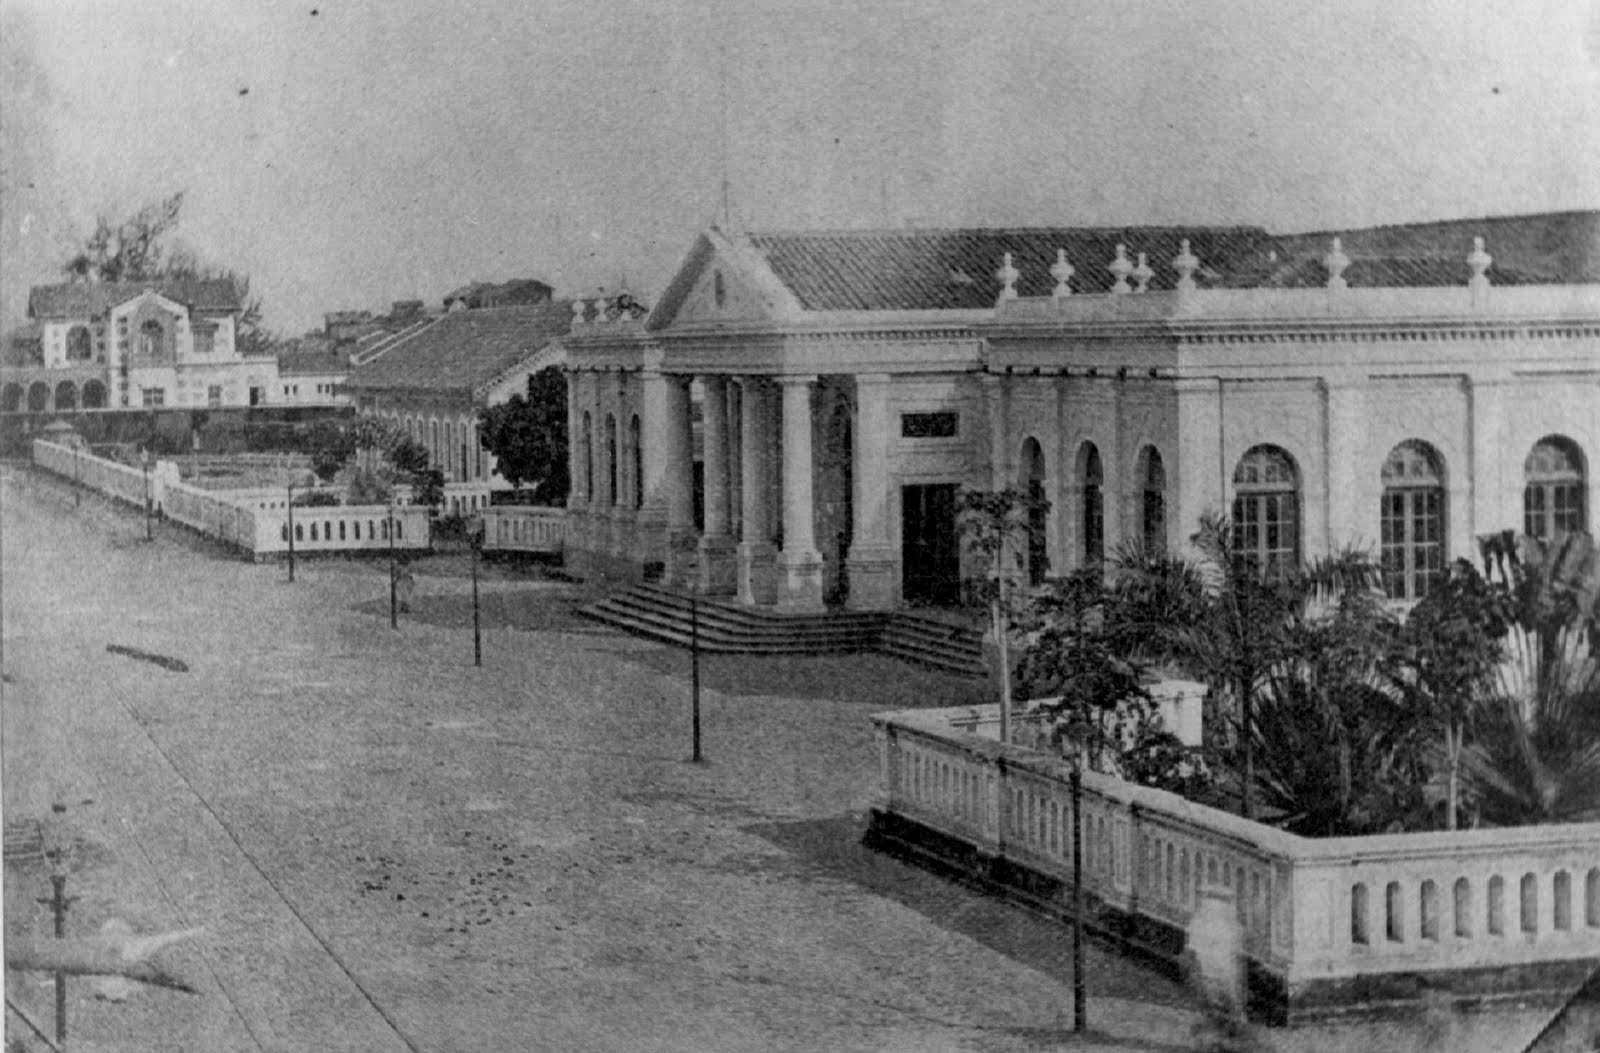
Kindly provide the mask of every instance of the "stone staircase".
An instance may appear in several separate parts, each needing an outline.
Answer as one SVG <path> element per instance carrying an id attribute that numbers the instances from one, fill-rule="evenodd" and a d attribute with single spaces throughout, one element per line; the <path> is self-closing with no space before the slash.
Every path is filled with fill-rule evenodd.
<path id="1" fill-rule="evenodd" d="M 691 645 L 691 606 L 697 607 L 699 647 L 708 652 L 768 654 L 812 654 L 875 651 L 960 675 L 983 676 L 982 652 L 977 632 L 960 623 L 934 615 L 909 613 L 837 612 L 793 615 L 717 599 L 700 598 L 696 606 L 689 595 L 650 584 L 641 584 L 578 610 L 584 617 L 677 647 Z"/>

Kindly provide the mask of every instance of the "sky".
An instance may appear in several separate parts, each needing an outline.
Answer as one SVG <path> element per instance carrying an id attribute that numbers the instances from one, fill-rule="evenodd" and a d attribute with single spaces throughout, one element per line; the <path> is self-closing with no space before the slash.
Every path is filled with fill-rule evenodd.
<path id="1" fill-rule="evenodd" d="M 28 287 L 53 280 L 100 214 L 118 218 L 179 189 L 187 191 L 178 240 L 205 260 L 249 275 L 269 327 L 292 335 L 320 326 L 323 313 L 419 298 L 435 305 L 466 281 L 538 277 L 566 295 L 626 285 L 648 301 L 664 287 L 700 230 L 723 217 L 740 228 L 1254 223 L 1278 232 L 1600 206 L 1600 0 L 1213 0 L 990 0 L 984 3 L 817 0 L 372 0 L 0 0 L 0 327 L 23 322 Z"/>

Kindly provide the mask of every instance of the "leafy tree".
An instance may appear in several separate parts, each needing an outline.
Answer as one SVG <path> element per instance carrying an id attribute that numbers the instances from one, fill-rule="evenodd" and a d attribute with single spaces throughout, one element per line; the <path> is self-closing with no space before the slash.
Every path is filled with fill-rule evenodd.
<path id="1" fill-rule="evenodd" d="M 103 214 L 97 217 L 95 230 L 63 266 L 63 271 L 75 279 L 109 282 L 123 282 L 152 280 L 167 276 L 163 268 L 164 240 L 178 224 L 185 192 L 179 191 L 160 201 L 147 204 L 122 221 L 115 222 Z"/>
<path id="2" fill-rule="evenodd" d="M 1410 713 L 1442 738 L 1441 752 L 1446 773 L 1446 827 L 1453 830 L 1459 826 L 1460 775 L 1463 752 L 1481 699 L 1487 694 L 1492 677 L 1505 656 L 1503 641 L 1515 614 L 1508 591 L 1491 586 L 1470 563 L 1462 560 L 1414 607 L 1398 633 L 1395 680 Z"/>
<path id="3" fill-rule="evenodd" d="M 481 410 L 479 416 L 479 437 L 481 446 L 496 457 L 497 472 L 516 488 L 529 483 L 542 503 L 554 505 L 564 503 L 570 487 L 568 452 L 566 386 L 564 376 L 558 368 L 552 367 L 541 371 L 529 379 L 527 396 L 518 393 L 505 402 Z"/>
<path id="4" fill-rule="evenodd" d="M 312 471 L 323 484 L 331 482 L 340 470 L 344 468 L 356 451 L 355 439 L 343 428 L 333 422 L 319 421 L 311 429 L 305 440 L 310 455 Z"/>
<path id="5" fill-rule="evenodd" d="M 989 491 L 963 489 L 959 497 L 957 528 L 967 547 L 988 562 L 988 575 L 975 584 L 976 591 L 987 599 L 990 609 L 991 627 L 997 648 L 1000 680 L 1001 741 L 1009 743 L 1012 704 L 1009 642 L 1010 620 L 1006 587 L 1008 579 L 1020 569 L 1035 513 L 1049 507 L 1043 499 L 1016 489 Z"/>

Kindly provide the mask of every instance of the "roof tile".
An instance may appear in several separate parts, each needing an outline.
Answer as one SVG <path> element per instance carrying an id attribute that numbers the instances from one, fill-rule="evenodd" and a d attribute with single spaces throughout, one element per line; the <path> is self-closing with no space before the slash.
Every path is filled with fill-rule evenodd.
<path id="1" fill-rule="evenodd" d="M 355 368 L 347 383 L 357 389 L 415 389 L 471 391 L 509 368 L 519 359 L 569 332 L 573 309 L 568 301 L 556 301 L 544 304 L 456 311 L 442 316 L 402 338 L 378 356 Z"/>

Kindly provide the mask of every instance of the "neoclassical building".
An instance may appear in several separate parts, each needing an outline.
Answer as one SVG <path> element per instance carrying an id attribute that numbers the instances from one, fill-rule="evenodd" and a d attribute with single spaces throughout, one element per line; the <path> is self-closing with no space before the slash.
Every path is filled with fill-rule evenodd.
<path id="1" fill-rule="evenodd" d="M 958 488 L 1028 488 L 1050 501 L 1026 560 L 1032 579 L 1097 562 L 1126 542 L 1179 552 L 1205 513 L 1229 515 L 1246 555 L 1268 567 L 1357 544 L 1381 558 L 1394 600 L 1420 597 L 1451 559 L 1476 554 L 1475 536 L 1509 527 L 1537 534 L 1592 527 L 1600 436 L 1600 213 L 1561 213 L 1282 236 L 1255 227 L 703 233 L 648 318 L 576 320 L 566 341 L 573 488 L 569 504 L 568 560 L 581 571 L 658 576 L 668 584 L 789 610 L 952 602 L 980 567 L 961 550 L 955 520 Z"/>
<path id="2" fill-rule="evenodd" d="M 10 341 L 0 392 L 0 410 L 38 412 L 141 408 L 206 408 L 262 405 L 271 401 L 279 373 L 274 358 L 241 356 L 236 343 L 238 318 L 243 308 L 236 285 L 229 279 L 171 280 L 126 283 L 76 282 L 33 287 L 29 300 L 30 328 Z"/>

